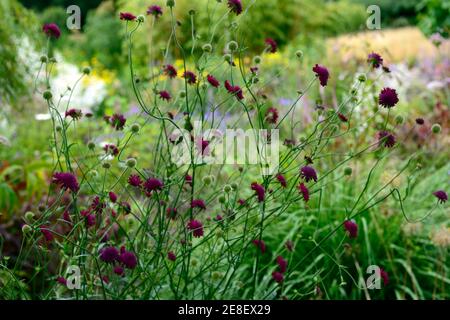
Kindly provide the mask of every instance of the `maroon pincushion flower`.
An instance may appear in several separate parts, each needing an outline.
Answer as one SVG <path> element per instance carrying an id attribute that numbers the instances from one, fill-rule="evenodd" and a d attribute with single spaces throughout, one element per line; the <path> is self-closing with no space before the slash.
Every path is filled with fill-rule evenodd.
<path id="1" fill-rule="evenodd" d="M 266 251 L 266 245 L 264 241 L 259 239 L 256 239 L 251 242 L 256 246 L 256 247 L 260 249 L 260 250 L 263 255 Z"/>
<path id="2" fill-rule="evenodd" d="M 117 156 L 119 153 L 119 149 L 113 144 L 106 144 L 103 148 L 106 154 L 108 154 L 113 156 Z"/>
<path id="3" fill-rule="evenodd" d="M 131 211 L 131 207 L 129 203 L 125 201 L 122 201 L 120 204 L 120 208 L 126 213 L 130 213 Z"/>
<path id="4" fill-rule="evenodd" d="M 239 86 L 235 85 L 234 86 L 230 84 L 231 83 L 227 80 L 226 80 L 224 85 L 225 85 L 226 90 L 230 93 L 236 96 L 238 100 L 242 100 L 244 97 L 242 91 L 242 90 Z"/>
<path id="5" fill-rule="evenodd" d="M 150 192 L 163 189 L 164 183 L 158 179 L 154 178 L 150 178 L 145 181 L 144 185 L 143 185 L 147 192 Z"/>
<path id="6" fill-rule="evenodd" d="M 272 278 L 278 283 L 282 283 L 284 279 L 284 275 L 281 273 L 277 271 L 273 271 L 275 272 L 272 272 Z"/>
<path id="7" fill-rule="evenodd" d="M 196 199 L 192 200 L 191 204 L 191 208 L 199 208 L 203 210 L 206 210 L 206 207 L 204 201 L 201 199 Z"/>
<path id="8" fill-rule="evenodd" d="M 156 17 L 154 18 L 157 18 L 163 14 L 161 7 L 157 5 L 151 5 L 147 10 L 147 15 L 152 15 Z"/>
<path id="9" fill-rule="evenodd" d="M 193 231 L 193 236 L 198 238 L 203 236 L 204 232 L 203 231 L 203 226 L 201 222 L 197 220 L 190 220 L 186 228 L 192 231 Z"/>
<path id="10" fill-rule="evenodd" d="M 115 266 L 113 270 L 114 273 L 119 276 L 123 276 L 125 271 L 123 267 L 121 266 Z"/>
<path id="11" fill-rule="evenodd" d="M 240 15 L 238 14 L 242 13 L 242 4 L 240 0 L 228 0 L 228 6 L 230 9 L 232 13 L 233 11 L 236 15 Z"/>
<path id="12" fill-rule="evenodd" d="M 385 270 L 380 268 L 380 277 L 382 278 L 384 286 L 388 285 L 389 281 L 389 278 L 388 274 Z"/>
<path id="13" fill-rule="evenodd" d="M 353 220 L 346 220 L 344 223 L 344 227 L 346 231 L 347 231 L 350 238 L 356 238 L 358 234 L 358 227 L 355 221 Z"/>
<path id="14" fill-rule="evenodd" d="M 188 84 L 192 84 L 191 85 L 196 83 L 197 79 L 196 74 L 191 71 L 185 71 L 183 74 L 183 76 L 186 80 Z"/>
<path id="15" fill-rule="evenodd" d="M 61 32 L 57 24 L 53 23 L 48 23 L 43 25 L 42 29 L 45 34 L 50 37 L 53 37 L 57 39 L 60 37 L 61 33 Z"/>
<path id="16" fill-rule="evenodd" d="M 40 230 L 44 237 L 47 242 L 49 242 L 53 241 L 54 237 L 52 232 L 50 230 L 48 226 L 44 225 L 42 226 L 40 226 Z"/>
<path id="17" fill-rule="evenodd" d="M 279 269 L 281 273 L 285 273 L 287 269 L 287 260 L 286 260 L 281 256 L 277 256 L 276 261 L 279 267 Z"/>
<path id="18" fill-rule="evenodd" d="M 381 131 L 378 133 L 379 145 L 380 146 L 384 145 L 386 147 L 390 148 L 394 146 L 396 142 L 396 140 L 395 136 L 391 133 L 387 131 Z"/>
<path id="19" fill-rule="evenodd" d="M 277 51 L 277 44 L 275 40 L 271 38 L 266 38 L 265 40 L 265 44 L 268 45 L 269 51 L 269 52 L 274 53 Z"/>
<path id="20" fill-rule="evenodd" d="M 63 278 L 65 277 L 59 276 L 58 276 L 56 280 L 59 284 L 66 286 L 67 284 L 67 279 Z"/>
<path id="21" fill-rule="evenodd" d="M 433 191 L 433 195 L 437 198 L 439 203 L 444 203 L 448 200 L 448 196 L 446 192 L 442 190 L 438 190 L 434 192 Z"/>
<path id="22" fill-rule="evenodd" d="M 285 178 L 282 174 L 278 173 L 276 177 L 279 182 L 280 183 L 282 187 L 286 188 L 287 187 L 287 183 Z"/>
<path id="23" fill-rule="evenodd" d="M 388 87 L 382 89 L 379 95 L 379 104 L 384 107 L 389 108 L 393 107 L 397 104 L 399 100 L 397 95 L 396 90 Z"/>
<path id="24" fill-rule="evenodd" d="M 239 205 L 244 206 L 246 205 L 246 200 L 242 199 L 239 199 L 238 201 Z"/>
<path id="25" fill-rule="evenodd" d="M 94 226 L 96 223 L 96 216 L 93 214 L 91 213 L 89 214 L 85 217 L 86 225 L 88 228 Z"/>
<path id="26" fill-rule="evenodd" d="M 159 91 L 159 95 L 160 99 L 168 101 L 171 99 L 171 96 L 169 92 L 165 90 L 161 90 L 163 91 Z"/>
<path id="27" fill-rule="evenodd" d="M 117 130 L 123 130 L 124 127 L 126 122 L 126 118 L 121 114 L 116 113 L 111 117 L 110 116 L 109 121 L 111 125 L 111 126 Z"/>
<path id="28" fill-rule="evenodd" d="M 112 263 L 119 259 L 119 252 L 115 247 L 109 246 L 111 247 L 106 247 L 100 250 L 100 259 L 105 262 L 108 263 Z"/>
<path id="29" fill-rule="evenodd" d="M 383 63 L 383 59 L 382 58 L 379 54 L 373 52 L 368 55 L 368 57 L 367 62 L 375 69 L 380 67 Z"/>
<path id="30" fill-rule="evenodd" d="M 255 182 L 254 181 L 251 185 L 251 189 L 255 191 L 255 193 L 257 196 L 259 202 L 260 202 L 264 201 L 265 197 L 265 190 L 263 186 Z"/>
<path id="31" fill-rule="evenodd" d="M 309 192 L 308 188 L 303 184 L 305 183 L 300 183 L 300 185 L 298 187 L 299 190 L 302 195 L 305 202 L 308 202 L 310 198 Z"/>
<path id="32" fill-rule="evenodd" d="M 120 12 L 120 20 L 133 21 L 136 19 L 136 16 L 131 13 L 127 12 Z"/>
<path id="33" fill-rule="evenodd" d="M 117 196 L 114 192 L 110 191 L 112 192 L 109 192 L 109 197 L 111 201 L 111 202 L 115 203 L 117 200 Z"/>
<path id="34" fill-rule="evenodd" d="M 191 186 L 192 186 L 192 176 L 191 176 L 187 174 L 185 177 L 185 183 Z"/>
<path id="35" fill-rule="evenodd" d="M 65 112 L 65 117 L 71 117 L 72 119 L 77 120 L 81 118 L 82 116 L 82 111 L 79 109 L 70 109 Z"/>
<path id="36" fill-rule="evenodd" d="M 272 107 L 268 109 L 266 113 L 266 118 L 267 122 L 272 124 L 276 124 L 279 116 L 278 114 L 278 110 L 275 108 Z"/>
<path id="37" fill-rule="evenodd" d="M 169 251 L 168 254 L 168 256 L 167 254 L 169 260 L 174 261 L 176 260 L 176 256 L 174 252 L 173 251 Z"/>
<path id="38" fill-rule="evenodd" d="M 313 67 L 312 71 L 316 73 L 316 75 L 319 79 L 321 86 L 326 86 L 329 78 L 329 73 L 326 67 L 317 64 Z"/>
<path id="39" fill-rule="evenodd" d="M 339 119 L 343 122 L 348 122 L 348 118 L 343 114 L 342 113 L 338 113 L 338 115 Z"/>
<path id="40" fill-rule="evenodd" d="M 177 210 L 176 208 L 172 208 L 168 207 L 166 210 L 167 215 L 170 219 L 175 220 L 175 219 L 177 216 Z"/>
<path id="41" fill-rule="evenodd" d="M 209 74 L 207 77 L 207 80 L 211 85 L 212 86 L 216 88 L 219 87 L 220 83 L 219 82 L 213 75 Z"/>
<path id="42" fill-rule="evenodd" d="M 63 216 L 63 220 L 70 223 L 71 221 L 72 223 L 72 220 L 69 212 L 66 210 L 65 212 L 64 210 Z"/>
<path id="43" fill-rule="evenodd" d="M 93 200 L 91 206 L 92 211 L 96 213 L 97 214 L 101 214 L 106 206 L 106 204 L 100 200 L 100 199 L 97 195 Z"/>
<path id="44" fill-rule="evenodd" d="M 134 187 L 140 187 L 143 181 L 141 180 L 140 176 L 136 175 L 130 175 L 128 179 L 128 184 Z"/>
<path id="45" fill-rule="evenodd" d="M 53 176 L 52 182 L 59 185 L 64 189 L 69 189 L 73 192 L 77 192 L 79 189 L 79 185 L 77 180 L 75 176 L 71 173 L 66 173 L 62 172 L 60 173 L 54 173 Z"/>
<path id="46" fill-rule="evenodd" d="M 423 118 L 418 118 L 414 121 L 419 125 L 423 125 L 425 122 Z"/>
<path id="47" fill-rule="evenodd" d="M 309 180 L 315 180 L 313 181 L 317 182 L 317 175 L 315 169 L 310 166 L 303 166 L 300 170 L 300 174 L 303 179 L 307 182 L 311 181 Z"/>
<path id="48" fill-rule="evenodd" d="M 168 64 L 163 67 L 163 71 L 165 75 L 166 75 L 170 78 L 175 78 L 177 75 L 177 71 L 173 65 Z"/>
<path id="49" fill-rule="evenodd" d="M 135 268 L 137 264 L 137 260 L 136 256 L 133 252 L 129 251 L 126 250 L 125 247 L 122 246 L 120 250 L 120 255 L 118 259 L 125 267 L 129 269 L 133 269 Z"/>

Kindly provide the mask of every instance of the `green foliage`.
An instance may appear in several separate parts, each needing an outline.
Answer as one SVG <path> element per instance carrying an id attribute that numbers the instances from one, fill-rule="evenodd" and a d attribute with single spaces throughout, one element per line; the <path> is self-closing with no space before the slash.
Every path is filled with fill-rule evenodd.
<path id="1" fill-rule="evenodd" d="M 418 15 L 418 24 L 421 29 L 426 35 L 430 35 L 434 33 L 439 33 L 444 37 L 448 38 L 450 34 L 450 0 L 422 0 L 417 6 L 418 11 L 420 12 Z"/>

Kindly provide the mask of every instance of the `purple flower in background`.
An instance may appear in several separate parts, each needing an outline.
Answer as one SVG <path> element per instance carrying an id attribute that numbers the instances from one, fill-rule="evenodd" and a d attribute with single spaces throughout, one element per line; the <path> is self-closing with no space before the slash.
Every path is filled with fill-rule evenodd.
<path id="1" fill-rule="evenodd" d="M 133 21 L 136 19 L 136 16 L 131 13 L 127 12 L 120 12 L 120 20 Z"/>
<path id="2" fill-rule="evenodd" d="M 220 83 L 219 82 L 213 75 L 209 74 L 207 77 L 207 80 L 211 85 L 212 86 L 216 88 L 219 87 Z"/>
<path id="3" fill-rule="evenodd" d="M 177 75 L 177 71 L 173 65 L 168 64 L 163 67 L 163 73 L 169 77 L 170 78 L 175 78 Z"/>
<path id="4" fill-rule="evenodd" d="M 203 225 L 200 221 L 196 220 L 190 220 L 187 226 L 187 229 L 193 231 L 193 236 L 197 238 L 202 237 L 204 233 L 203 229 Z"/>
<path id="5" fill-rule="evenodd" d="M 355 221 L 353 220 L 346 220 L 344 223 L 344 227 L 346 231 L 347 231 L 350 238 L 356 238 L 358 234 L 358 227 Z"/>
<path id="6" fill-rule="evenodd" d="M 300 183 L 300 185 L 298 187 L 299 190 L 302 195 L 303 198 L 305 202 L 308 202 L 310 198 L 309 192 L 308 188 L 303 184 L 305 183 Z"/>
<path id="7" fill-rule="evenodd" d="M 57 39 L 60 37 L 61 33 L 61 32 L 57 24 L 53 23 L 48 23 L 43 25 L 42 29 L 45 34 L 50 37 L 53 37 Z"/>
<path id="8" fill-rule="evenodd" d="M 373 52 L 368 55 L 368 57 L 367 62 L 375 69 L 380 67 L 383 63 L 383 59 L 382 58 L 379 54 Z"/>
<path id="9" fill-rule="evenodd" d="M 136 175 L 130 175 L 128 179 L 128 183 L 132 186 L 135 187 L 140 187 L 143 181 L 141 180 L 140 176 Z"/>
<path id="10" fill-rule="evenodd" d="M 115 247 L 109 246 L 111 247 L 106 247 L 100 250 L 100 259 L 105 262 L 108 263 L 112 263 L 117 260 L 119 259 L 119 252 Z"/>
<path id="11" fill-rule="evenodd" d="M 193 199 L 191 203 L 191 208 L 198 208 L 204 210 L 206 210 L 206 206 L 204 201 L 201 199 Z"/>
<path id="12" fill-rule="evenodd" d="M 147 15 L 152 15 L 156 17 L 154 18 L 157 18 L 163 14 L 161 7 L 157 5 L 151 5 L 147 10 Z"/>
<path id="13" fill-rule="evenodd" d="M 303 179 L 307 182 L 311 181 L 309 180 L 315 180 L 313 181 L 317 182 L 317 176 L 316 172 L 314 168 L 310 166 L 303 166 L 300 170 L 300 174 Z"/>
<path id="14" fill-rule="evenodd" d="M 278 47 L 277 43 L 274 39 L 270 38 L 266 38 L 265 40 L 265 44 L 268 46 L 269 50 L 269 52 L 274 53 L 277 51 L 277 47 Z"/>
<path id="15" fill-rule="evenodd" d="M 186 79 L 187 83 L 192 85 L 196 83 L 197 79 L 196 74 L 191 71 L 186 71 L 183 73 L 183 77 Z"/>
<path id="16" fill-rule="evenodd" d="M 394 107 L 398 102 L 399 101 L 398 96 L 395 89 L 389 88 L 388 87 L 382 89 L 379 95 L 379 104 L 384 107 L 389 108 Z"/>
<path id="17" fill-rule="evenodd" d="M 65 117 L 70 117 L 75 120 L 77 120 L 81 118 L 82 116 L 82 111 L 79 109 L 75 109 L 74 108 L 67 110 L 65 113 Z"/>
<path id="18" fill-rule="evenodd" d="M 58 173 L 58 172 L 53 174 L 52 184 L 53 183 L 60 185 L 63 189 L 69 189 L 73 192 L 77 192 L 79 189 L 79 185 L 77 180 L 75 176 L 71 173 L 63 173 L 65 172 Z"/>
<path id="19" fill-rule="evenodd" d="M 161 90 L 163 91 L 159 91 L 159 95 L 160 99 L 168 101 L 171 99 L 171 96 L 169 92 L 165 90 Z"/>
<path id="20" fill-rule="evenodd" d="M 444 203 L 448 200 L 448 196 L 446 192 L 442 190 L 438 190 L 434 192 L 433 191 L 433 195 L 437 198 L 439 203 Z"/>
<path id="21" fill-rule="evenodd" d="M 150 178 L 145 181 L 144 185 L 143 185 L 147 192 L 150 192 L 160 190 L 162 189 L 164 185 L 163 182 L 158 179 L 154 178 Z"/>
<path id="22" fill-rule="evenodd" d="M 118 259 L 125 267 L 129 269 L 133 269 L 135 268 L 137 264 L 137 260 L 136 256 L 133 252 L 129 251 L 126 250 L 125 247 L 122 246 L 120 250 L 120 255 Z"/>
<path id="23" fill-rule="evenodd" d="M 281 174 L 280 173 L 276 175 L 277 180 L 278 180 L 282 187 L 286 188 L 287 187 L 287 183 L 285 177 Z"/>
<path id="24" fill-rule="evenodd" d="M 255 191 L 255 193 L 257 196 L 259 202 L 260 202 L 264 201 L 265 197 L 265 190 L 263 186 L 255 182 L 254 181 L 251 185 L 251 189 Z"/>
<path id="25" fill-rule="evenodd" d="M 387 131 L 380 131 L 378 134 L 379 144 L 380 146 L 384 145 L 386 147 L 390 148 L 394 146 L 396 142 L 396 140 L 395 136 L 391 133 Z"/>
<path id="26" fill-rule="evenodd" d="M 317 64 L 313 67 L 312 71 L 316 73 L 316 75 L 319 79 L 321 86 L 325 87 L 327 84 L 329 77 L 329 73 L 326 67 Z"/>
<path id="27" fill-rule="evenodd" d="M 228 6 L 232 12 L 236 13 L 236 15 L 239 15 L 242 11 L 242 4 L 240 0 L 228 0 Z"/>

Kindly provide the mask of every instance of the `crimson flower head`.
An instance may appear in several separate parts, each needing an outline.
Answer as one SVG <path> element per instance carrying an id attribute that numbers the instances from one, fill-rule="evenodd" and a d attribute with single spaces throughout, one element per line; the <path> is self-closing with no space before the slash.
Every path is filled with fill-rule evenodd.
<path id="1" fill-rule="evenodd" d="M 93 211 L 97 214 L 101 214 L 106 206 L 106 204 L 100 200 L 100 199 L 97 195 L 93 200 L 91 204 L 92 211 Z"/>
<path id="2" fill-rule="evenodd" d="M 219 87 L 220 83 L 219 82 L 213 75 L 209 74 L 207 77 L 207 80 L 211 85 L 212 86 L 216 88 Z"/>
<path id="3" fill-rule="evenodd" d="M 344 223 L 344 227 L 348 234 L 350 238 L 356 238 L 358 234 L 358 227 L 355 221 L 353 220 L 346 220 Z"/>
<path id="4" fill-rule="evenodd" d="M 161 190 L 164 185 L 163 182 L 158 179 L 154 178 L 150 178 L 145 181 L 144 185 L 143 185 L 147 192 L 153 192 L 151 191 Z"/>
<path id="5" fill-rule="evenodd" d="M 386 108 L 391 108 L 395 106 L 399 101 L 398 96 L 395 89 L 394 89 L 387 87 L 382 89 L 379 95 L 379 104 L 382 106 Z"/>
<path id="6" fill-rule="evenodd" d="M 316 73 L 316 75 L 319 79 L 321 86 L 325 87 L 327 84 L 329 77 L 329 73 L 327 68 L 321 65 L 316 64 L 313 68 L 312 70 Z"/>
<path id="7" fill-rule="evenodd" d="M 242 9 L 242 4 L 240 0 L 228 0 L 228 6 L 230 9 L 232 13 L 233 11 L 236 15 L 240 15 L 238 14 L 242 13 L 243 7 Z"/>
<path id="8" fill-rule="evenodd" d="M 163 14 L 161 7 L 157 5 L 151 5 L 147 10 L 147 15 L 152 15 L 156 17 L 154 18 L 157 18 Z"/>
<path id="9" fill-rule="evenodd" d="M 135 268 L 137 264 L 137 260 L 136 256 L 133 252 L 129 251 L 126 250 L 125 247 L 122 246 L 120 250 L 120 255 L 118 259 L 125 267 L 129 269 L 133 269 Z"/>
<path id="10" fill-rule="evenodd" d="M 175 219 L 177 215 L 177 209 L 175 208 L 168 207 L 166 210 L 167 215 L 170 219 L 175 220 Z"/>
<path id="11" fill-rule="evenodd" d="M 165 90 L 161 90 L 163 91 L 159 91 L 159 95 L 160 99 L 168 101 L 171 99 L 171 96 L 169 92 Z"/>
<path id="12" fill-rule="evenodd" d="M 188 174 L 186 174 L 185 179 L 185 183 L 191 186 L 192 186 L 192 176 L 191 176 Z"/>
<path id="13" fill-rule="evenodd" d="M 256 246 L 256 247 L 260 249 L 260 250 L 263 255 L 266 251 L 266 245 L 264 241 L 262 240 L 256 239 L 251 242 Z"/>
<path id="14" fill-rule="evenodd" d="M 206 210 L 206 207 L 204 201 L 201 199 L 196 199 L 192 200 L 191 204 L 191 208 L 199 208 L 203 210 Z"/>
<path id="15" fill-rule="evenodd" d="M 191 71 L 186 71 L 183 73 L 183 77 L 186 79 L 187 83 L 192 85 L 196 83 L 197 79 L 196 74 Z"/>
<path id="16" fill-rule="evenodd" d="M 176 260 L 176 256 L 174 252 L 173 251 L 169 251 L 167 257 L 168 255 L 168 259 L 171 261 L 175 261 Z"/>
<path id="17" fill-rule="evenodd" d="M 123 276 L 125 271 L 123 267 L 118 265 L 114 267 L 113 271 L 116 275 L 121 276 Z"/>
<path id="18" fill-rule="evenodd" d="M 422 118 L 418 118 L 414 121 L 419 125 L 423 125 L 425 122 L 426 121 Z"/>
<path id="19" fill-rule="evenodd" d="M 123 130 L 124 127 L 126 122 L 126 118 L 121 114 L 116 113 L 114 114 L 109 119 L 109 123 L 110 121 L 111 126 L 117 130 Z"/>
<path id="20" fill-rule="evenodd" d="M 61 33 L 61 32 L 57 24 L 53 23 L 46 23 L 48 24 L 44 24 L 42 28 L 43 32 L 49 37 L 53 37 L 57 39 L 60 37 Z"/>
<path id="21" fill-rule="evenodd" d="M 389 283 L 389 278 L 388 274 L 385 270 L 380 268 L 380 276 L 383 281 L 384 286 L 388 285 Z"/>
<path id="22" fill-rule="evenodd" d="M 224 85 L 225 85 L 226 90 L 230 93 L 236 96 L 238 100 L 240 100 L 244 99 L 243 92 L 242 94 L 242 90 L 239 86 L 235 85 L 234 86 L 230 84 L 231 83 L 227 80 L 226 80 Z"/>
<path id="23" fill-rule="evenodd" d="M 136 175 L 130 175 L 128 179 L 128 183 L 132 186 L 135 187 L 140 187 L 143 181 L 141 180 L 140 176 Z"/>
<path id="24" fill-rule="evenodd" d="M 65 113 L 65 117 L 70 117 L 75 120 L 77 120 L 81 118 L 82 116 L 82 111 L 79 109 L 75 109 L 74 108 L 67 110 Z"/>
<path id="25" fill-rule="evenodd" d="M 282 174 L 278 173 L 276 177 L 279 182 L 283 188 L 286 188 L 287 187 L 287 183 L 285 178 Z"/>
<path id="26" fill-rule="evenodd" d="M 269 52 L 274 53 L 277 51 L 277 46 L 278 46 L 276 41 L 274 39 L 270 38 L 266 38 L 265 40 L 265 44 L 268 46 L 269 50 Z"/>
<path id="27" fill-rule="evenodd" d="M 50 230 L 48 226 L 42 225 L 44 226 L 40 226 L 40 230 L 44 237 L 47 242 L 49 242 L 53 241 L 54 237 L 53 234 Z"/>
<path id="28" fill-rule="evenodd" d="M 281 256 L 277 256 L 276 261 L 278 265 L 279 269 L 281 273 L 285 273 L 287 269 L 287 260 L 286 260 Z"/>
<path id="29" fill-rule="evenodd" d="M 119 259 L 119 252 L 115 247 L 109 246 L 111 247 L 106 247 L 100 250 L 100 259 L 105 262 L 108 263 L 112 263 Z"/>
<path id="30" fill-rule="evenodd" d="M 67 285 L 67 281 L 64 277 L 60 276 L 58 276 L 56 280 L 59 284 L 64 285 L 64 286 Z"/>
<path id="31" fill-rule="evenodd" d="M 375 69 L 381 67 L 383 63 L 383 59 L 382 58 L 379 54 L 373 52 L 368 55 L 368 57 L 367 62 Z"/>
<path id="32" fill-rule="evenodd" d="M 310 198 L 309 191 L 307 187 L 306 187 L 304 183 L 300 183 L 300 185 L 298 187 L 299 190 L 302 195 L 303 198 L 305 202 L 308 202 Z"/>
<path id="33" fill-rule="evenodd" d="M 109 197 L 111 201 L 111 202 L 115 203 L 117 200 L 117 196 L 114 192 L 110 191 L 112 192 L 109 192 Z"/>
<path id="34" fill-rule="evenodd" d="M 75 176 L 71 173 L 67 172 L 67 173 L 63 172 L 59 173 L 58 172 L 53 174 L 52 184 L 53 183 L 60 185 L 63 189 L 69 189 L 73 192 L 77 192 L 79 189 L 79 185 L 77 180 Z"/>
<path id="35" fill-rule="evenodd" d="M 117 156 L 119 153 L 119 149 L 113 144 L 106 144 L 103 148 L 106 154 L 112 155 L 113 156 Z"/>
<path id="36" fill-rule="evenodd" d="M 314 168 L 310 166 L 303 166 L 300 170 L 300 174 L 303 179 L 307 182 L 311 181 L 309 180 L 315 180 L 313 181 L 317 182 L 317 176 L 316 172 Z"/>
<path id="37" fill-rule="evenodd" d="M 133 21 L 136 19 L 136 16 L 131 13 L 127 12 L 120 12 L 120 20 Z"/>
<path id="38" fill-rule="evenodd" d="M 437 198 L 439 203 L 444 203 L 448 200 L 448 196 L 446 192 L 442 190 L 438 190 L 434 192 L 433 191 L 433 195 Z"/>
<path id="39" fill-rule="evenodd" d="M 395 137 L 391 132 L 385 131 L 380 131 L 378 134 L 379 144 L 380 146 L 384 145 L 386 147 L 390 148 L 394 146 L 396 142 L 396 138 Z"/>
<path id="40" fill-rule="evenodd" d="M 193 236 L 197 238 L 202 237 L 204 233 L 203 230 L 203 226 L 201 222 L 193 219 L 194 220 L 190 220 L 187 226 L 187 229 L 193 231 Z"/>
<path id="41" fill-rule="evenodd" d="M 272 278 L 273 278 L 275 282 L 280 283 L 282 283 L 284 279 L 284 275 L 281 272 L 275 271 L 273 272 L 272 273 Z"/>
<path id="42" fill-rule="evenodd" d="M 173 65 L 168 64 L 164 66 L 163 69 L 164 74 L 166 75 L 170 78 L 175 78 L 177 75 L 177 71 Z"/>
<path id="43" fill-rule="evenodd" d="M 265 197 L 265 190 L 263 186 L 255 182 L 254 181 L 251 185 L 251 189 L 254 190 L 259 202 L 260 202 L 264 201 Z"/>
<path id="44" fill-rule="evenodd" d="M 343 122 L 348 122 L 348 118 L 343 114 L 342 113 L 338 113 L 338 115 L 339 119 Z"/>
<path id="45" fill-rule="evenodd" d="M 266 113 L 266 119 L 268 123 L 275 124 L 277 123 L 279 115 L 278 112 L 279 111 L 275 108 L 272 107 L 268 109 Z"/>

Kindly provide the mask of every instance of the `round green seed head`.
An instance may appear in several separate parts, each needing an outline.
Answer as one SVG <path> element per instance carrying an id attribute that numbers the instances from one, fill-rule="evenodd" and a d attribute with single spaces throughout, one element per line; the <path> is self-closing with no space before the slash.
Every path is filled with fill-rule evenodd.
<path id="1" fill-rule="evenodd" d="M 45 100 L 49 100 L 52 99 L 52 95 L 51 91 L 47 90 L 45 92 L 44 90 L 43 96 Z"/>
<path id="2" fill-rule="evenodd" d="M 57 132 L 61 132 L 62 130 L 62 126 L 61 125 L 57 125 L 56 124 L 55 129 Z"/>
<path id="3" fill-rule="evenodd" d="M 238 188 L 238 184 L 236 182 L 232 182 L 234 183 L 231 183 L 231 188 L 232 186 L 233 190 L 237 190 Z"/>
<path id="4" fill-rule="evenodd" d="M 183 90 L 182 89 L 179 93 L 179 97 L 181 98 L 185 98 L 186 96 L 186 92 Z"/>
<path id="5" fill-rule="evenodd" d="M 169 7 L 174 7 L 175 5 L 175 0 L 167 0 L 166 5 Z"/>
<path id="6" fill-rule="evenodd" d="M 22 231 L 24 235 L 25 234 L 31 233 L 32 229 L 30 225 L 26 224 L 25 223 L 22 227 Z"/>
<path id="7" fill-rule="evenodd" d="M 91 141 L 89 141 L 87 145 L 88 149 L 90 150 L 94 150 L 95 148 L 95 143 Z"/>
<path id="8" fill-rule="evenodd" d="M 229 185 L 225 185 L 223 189 L 224 192 L 228 193 L 232 191 L 232 187 Z"/>
<path id="9" fill-rule="evenodd" d="M 237 50 L 238 48 L 238 43 L 235 41 L 230 41 L 227 45 L 227 49 L 232 52 Z"/>
<path id="10" fill-rule="evenodd" d="M 129 168 L 133 168 L 135 167 L 137 163 L 136 159 L 132 158 L 130 158 L 126 160 L 126 164 Z"/>
<path id="11" fill-rule="evenodd" d="M 104 162 L 102 165 L 103 168 L 105 169 L 109 169 L 111 166 L 112 165 L 108 162 Z"/>
<path id="12" fill-rule="evenodd" d="M 137 21 L 141 23 L 145 22 L 145 16 L 143 15 L 138 15 L 137 17 Z"/>
<path id="13" fill-rule="evenodd" d="M 262 60 L 263 59 L 259 56 L 255 56 L 253 59 L 253 62 L 256 64 L 260 64 Z"/>
<path id="14" fill-rule="evenodd" d="M 42 63 L 46 63 L 48 61 L 48 57 L 46 55 L 42 55 L 40 58 L 40 60 Z"/>
<path id="15" fill-rule="evenodd" d="M 232 57 L 231 54 L 225 54 L 224 56 L 224 60 L 228 62 L 229 63 L 233 62 L 232 61 Z"/>
<path id="16" fill-rule="evenodd" d="M 209 185 L 212 181 L 210 177 L 211 176 L 204 176 L 202 180 L 205 185 Z"/>
<path id="17" fill-rule="evenodd" d="M 134 123 L 131 127 L 131 131 L 134 133 L 138 133 L 140 130 L 140 125 L 136 123 Z"/>
<path id="18" fill-rule="evenodd" d="M 437 124 L 433 124 L 431 129 L 434 134 L 439 134 L 441 131 L 441 127 L 440 125 L 436 123 Z"/>
<path id="19" fill-rule="evenodd" d="M 344 173 L 346 176 L 350 176 L 352 173 L 352 169 L 351 167 L 347 167 L 344 169 Z"/>
<path id="20" fill-rule="evenodd" d="M 91 68 L 89 67 L 84 67 L 82 71 L 85 75 L 89 75 L 91 71 Z"/>
<path id="21" fill-rule="evenodd" d="M 33 212 L 29 211 L 28 210 L 25 214 L 25 218 L 26 222 L 28 222 L 29 223 L 33 221 L 34 217 L 35 216 Z"/>
<path id="22" fill-rule="evenodd" d="M 218 201 L 221 203 L 225 203 L 226 199 L 227 198 L 223 195 L 221 195 L 218 197 Z"/>

